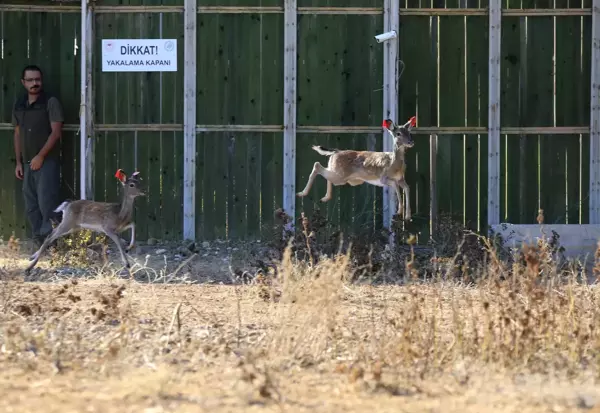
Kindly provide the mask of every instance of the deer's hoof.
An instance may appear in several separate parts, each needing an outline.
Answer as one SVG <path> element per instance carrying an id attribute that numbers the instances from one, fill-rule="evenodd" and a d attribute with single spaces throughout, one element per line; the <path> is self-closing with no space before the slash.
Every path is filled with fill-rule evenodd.
<path id="1" fill-rule="evenodd" d="M 320 201 L 322 202 L 326 202 L 330 200 L 330 198 L 326 197 L 322 197 Z"/>
<path id="2" fill-rule="evenodd" d="M 300 197 L 304 197 L 305 195 L 303 192 L 299 192 L 295 194 L 297 195 L 295 196 Z"/>

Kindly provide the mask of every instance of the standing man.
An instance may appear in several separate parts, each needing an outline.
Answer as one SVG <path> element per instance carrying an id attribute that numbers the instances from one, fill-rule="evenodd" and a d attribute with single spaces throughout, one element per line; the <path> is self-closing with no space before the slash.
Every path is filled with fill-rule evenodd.
<path id="1" fill-rule="evenodd" d="M 12 122 L 15 127 L 14 138 L 16 161 L 15 175 L 18 179 L 23 180 L 23 192 L 27 216 L 32 229 L 34 241 L 39 247 L 53 229 L 50 219 L 54 217 L 54 210 L 59 204 L 60 179 L 59 148 L 58 142 L 61 138 L 64 119 L 62 106 L 56 97 L 46 94 L 43 90 L 43 77 L 41 69 L 33 64 L 23 69 L 21 82 L 26 91 L 14 104 L 12 118 Z"/>

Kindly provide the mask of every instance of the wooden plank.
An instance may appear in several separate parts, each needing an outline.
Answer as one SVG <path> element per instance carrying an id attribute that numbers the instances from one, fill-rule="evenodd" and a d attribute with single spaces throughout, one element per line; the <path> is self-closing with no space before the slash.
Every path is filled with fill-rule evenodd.
<path id="1" fill-rule="evenodd" d="M 556 40 L 555 47 L 555 60 L 556 64 L 555 77 L 556 92 L 555 109 L 555 124 L 560 126 L 567 125 L 575 125 L 589 122 L 587 118 L 590 112 L 589 107 L 589 100 L 583 92 L 584 82 L 588 84 L 589 76 L 584 76 L 590 66 L 583 61 L 583 52 L 585 45 L 591 39 L 583 39 L 583 17 L 561 17 L 555 19 Z M 586 161 L 580 157 L 582 152 L 583 140 L 581 135 L 574 135 L 568 139 L 563 139 L 555 137 L 546 137 L 547 140 L 552 140 L 553 155 L 562 160 L 564 158 L 562 171 L 565 181 L 565 187 L 560 202 L 555 201 L 560 207 L 560 223 L 571 224 L 575 223 L 580 224 L 581 203 L 580 180 L 582 176 L 582 166 Z M 552 172 L 549 176 L 544 176 L 550 181 L 560 182 Z"/>
<path id="2" fill-rule="evenodd" d="M 553 17 L 538 17 L 527 20 L 527 63 L 528 67 L 526 120 L 528 126 L 553 125 L 555 109 L 554 78 L 554 26 Z M 538 203 L 536 207 L 544 210 L 545 222 L 549 224 L 564 223 L 559 216 L 564 213 L 565 175 L 564 168 L 564 156 L 556 154 L 555 145 L 555 138 L 539 136 L 537 152 L 539 159 L 536 172 L 538 189 L 537 194 Z M 535 223 L 537 209 L 531 208 L 526 211 L 526 216 L 530 223 Z M 526 161 L 531 162 L 531 152 Z M 528 197 L 533 195 L 529 192 Z"/>
<path id="3" fill-rule="evenodd" d="M 0 192 L 2 199 L 0 202 L 0 235 L 6 241 L 15 229 L 15 225 L 14 202 L 15 196 L 20 196 L 20 194 L 11 183 L 18 181 L 17 180 L 14 173 L 15 167 L 15 161 L 13 139 L 13 131 L 0 131 L 0 157 L 2 168 L 0 168 L 0 176 L 4 182 L 10 182 L 11 184 L 0 186 Z"/>
<path id="4" fill-rule="evenodd" d="M 149 189 L 146 198 L 147 229 L 148 237 L 163 239 L 167 238 L 168 234 L 162 231 L 162 224 L 163 216 L 171 213 L 164 210 L 168 206 L 164 204 L 165 199 L 162 178 L 164 168 L 170 166 L 169 159 L 164 157 L 165 153 L 161 151 L 161 146 L 162 132 L 144 133 L 138 133 L 139 137 L 137 144 L 139 155 L 138 160 L 138 169 L 143 175 L 145 182 L 145 186 Z M 148 136 L 140 136 L 144 134 Z"/>
<path id="5" fill-rule="evenodd" d="M 51 43 L 64 45 L 60 53 L 52 53 L 56 58 L 56 76 L 59 81 L 58 94 L 64 109 L 65 121 L 69 123 L 77 122 L 79 116 L 78 109 L 80 102 L 79 94 L 81 73 L 80 68 L 81 54 L 79 49 L 76 54 L 74 48 L 75 39 L 79 40 L 80 26 L 80 16 L 69 14 L 60 14 L 55 16 L 52 26 L 52 31 L 60 33 L 61 41 Z M 75 132 L 65 131 L 61 140 L 61 169 L 62 183 L 61 198 L 78 199 L 80 191 L 79 174 L 81 161 L 80 154 L 80 138 Z"/>
<path id="6" fill-rule="evenodd" d="M 589 127 L 581 126 L 554 127 L 550 126 L 530 127 L 520 127 L 504 127 L 500 129 L 502 135 L 537 135 L 541 134 L 552 135 L 561 135 L 584 134 L 589 132 Z M 134 124 L 130 123 L 110 124 L 101 124 L 95 124 L 95 131 L 100 132 L 131 132 L 135 131 L 172 132 L 184 131 L 181 124 Z M 334 126 L 324 125 L 304 126 L 300 125 L 296 128 L 298 132 L 310 134 L 331 134 L 350 135 L 358 133 L 368 134 L 380 132 L 381 127 L 365 126 Z M 270 133 L 283 131 L 283 125 L 196 125 L 196 132 L 241 132 Z M 435 127 L 417 127 L 412 130 L 412 135 L 428 135 L 435 134 L 454 135 L 479 134 L 488 132 L 486 127 Z M 78 126 L 74 124 L 65 124 L 64 131 L 79 131 Z M 0 123 L 0 130 L 12 130 L 10 123 Z M 115 90 L 114 84 L 110 84 Z"/>
<path id="7" fill-rule="evenodd" d="M 500 65 L 501 43 L 501 21 L 500 2 L 491 1 L 489 8 L 489 68 L 488 75 L 489 81 L 488 86 L 489 90 L 488 117 L 488 194 L 487 202 L 488 204 L 488 213 L 487 220 L 488 226 L 498 224 L 500 220 L 500 184 L 499 180 L 500 170 L 500 164 L 499 160 L 500 150 Z"/>
<path id="8" fill-rule="evenodd" d="M 245 164 L 244 168 L 239 170 L 246 173 L 242 178 L 245 182 L 245 235 L 246 239 L 259 239 L 262 220 L 261 211 L 261 173 L 262 171 L 260 162 L 262 153 L 264 134 L 260 133 L 252 133 L 247 135 L 246 140 L 246 149 L 242 159 Z"/>
<path id="9" fill-rule="evenodd" d="M 423 16 L 402 16 L 399 35 L 400 43 L 400 57 L 402 61 L 400 68 L 401 75 L 399 81 L 399 122 L 406 122 L 412 116 L 417 116 L 417 129 L 432 126 L 436 123 L 437 111 L 431 109 L 435 104 L 437 97 L 434 91 L 436 86 L 431 80 L 436 81 L 437 56 L 432 55 L 432 43 L 436 42 L 432 37 L 432 32 L 430 26 L 432 18 Z M 430 228 L 430 136 L 414 134 L 415 140 L 415 146 L 406 152 L 407 166 L 407 182 L 410 186 L 411 200 L 412 221 L 405 226 L 406 230 L 416 235 L 419 243 L 425 243 L 429 240 Z M 418 65 L 410 63 L 418 60 Z"/>
<path id="10" fill-rule="evenodd" d="M 180 70 L 179 72 L 165 72 L 161 73 L 161 92 L 160 101 L 162 104 L 158 105 L 161 109 L 161 119 L 159 123 L 174 124 L 182 124 L 184 111 L 183 87 L 184 77 Z M 165 14 L 161 16 L 162 27 L 162 38 L 181 38 L 184 32 L 182 25 L 183 16 L 174 14 Z M 178 42 L 177 63 L 179 67 L 184 67 L 185 63 L 184 46 L 183 42 Z M 183 136 L 180 134 L 168 134 L 169 138 L 176 136 Z"/>
<path id="11" fill-rule="evenodd" d="M 166 148 L 162 148 L 162 132 L 147 134 L 146 138 L 139 131 L 136 135 L 136 146 L 138 150 L 142 145 L 146 145 L 147 161 L 148 168 L 144 171 L 147 186 L 153 189 L 147 196 L 148 232 L 148 237 L 163 239 L 169 239 L 168 234 L 163 231 L 165 208 L 165 198 L 163 176 L 164 168 L 169 166 L 167 153 L 163 152 Z M 140 101 L 138 117 L 145 123 L 163 122 L 163 106 L 170 107 L 170 101 L 164 98 L 162 85 L 164 76 L 173 73 L 149 72 L 138 75 Z M 140 20 L 139 34 L 140 38 L 149 38 L 154 37 L 163 38 L 163 14 L 145 14 Z M 136 168 L 141 169 L 137 163 Z M 179 226 L 184 225 L 180 221 Z"/>
<path id="12" fill-rule="evenodd" d="M 383 52 L 383 119 L 391 119 L 398 123 L 399 75 L 398 59 L 399 45 L 398 37 L 386 41 L 382 44 Z M 383 33 L 394 31 L 399 35 L 399 0 L 384 0 Z M 383 224 L 385 228 L 391 228 L 392 220 L 397 210 L 397 199 L 391 187 L 387 186 L 383 188 Z M 382 132 L 383 151 L 389 152 L 393 150 L 393 143 L 386 132 Z M 403 221 L 403 216 L 398 218 Z"/>
<path id="13" fill-rule="evenodd" d="M 230 155 L 229 149 L 231 136 L 229 133 L 223 134 L 212 133 L 206 135 L 207 142 L 214 141 L 209 143 L 213 148 L 213 158 L 207 164 L 209 167 L 209 173 L 214 174 L 216 179 L 213 181 L 215 185 L 212 189 L 214 200 L 215 213 L 212 225 L 214 228 L 215 238 L 223 240 L 227 239 L 228 235 L 230 214 L 228 208 L 228 195 L 229 189 L 232 184 L 232 180 L 229 169 Z M 216 135 L 224 137 L 220 139 L 215 139 Z"/>
<path id="14" fill-rule="evenodd" d="M 440 63 L 438 70 L 439 97 L 438 108 L 439 117 L 438 122 L 440 126 L 465 126 L 466 113 L 465 42 L 465 32 L 464 17 L 442 16 L 439 20 L 438 54 Z M 464 165 L 463 136 L 439 135 L 438 140 L 437 167 L 436 176 L 437 186 L 437 202 L 439 213 L 454 221 L 463 223 L 464 215 L 463 193 L 464 189 L 463 176 Z M 450 5 L 458 5 L 458 0 L 445 2 Z"/>
<path id="15" fill-rule="evenodd" d="M 523 205 L 519 196 L 515 196 L 523 185 L 522 175 L 523 171 L 519 162 L 520 152 L 520 138 L 513 139 L 504 134 L 504 127 L 521 127 L 521 110 L 525 106 L 521 92 L 527 87 L 526 80 L 527 76 L 526 43 L 522 41 L 526 34 L 524 26 L 518 17 L 502 17 L 501 48 L 502 66 L 501 75 L 501 121 L 502 125 L 500 139 L 500 215 L 502 221 L 513 222 L 519 222 L 519 207 Z M 511 163 L 509 169 L 509 159 Z"/>
<path id="16" fill-rule="evenodd" d="M 118 110 L 117 95 L 118 85 L 117 80 L 119 73 L 103 73 L 101 64 L 96 63 L 94 67 L 95 79 L 94 96 L 95 120 L 96 126 L 100 123 L 116 123 Z M 94 141 L 96 159 L 93 174 L 93 180 L 94 200 L 101 201 L 107 200 L 108 194 L 114 190 L 113 182 L 106 179 L 116 172 L 108 169 L 111 149 L 107 146 L 115 144 L 108 139 L 114 139 L 114 135 L 96 129 L 95 142 Z M 116 24 L 113 17 L 108 15 L 96 15 L 95 27 L 98 39 L 118 37 Z M 97 40 L 94 47 L 101 52 L 101 41 Z"/>
<path id="17" fill-rule="evenodd" d="M 196 154 L 196 100 L 197 90 L 196 73 L 197 51 L 196 47 L 197 41 L 196 22 L 197 18 L 196 7 L 196 0 L 185 0 L 184 23 L 185 30 L 184 39 L 184 54 L 185 58 L 184 69 L 184 82 L 185 86 L 184 101 L 184 164 L 184 187 L 183 206 L 184 210 L 183 229 L 184 238 L 193 240 L 197 237 L 195 232 L 196 224 Z"/>
<path id="18" fill-rule="evenodd" d="M 590 100 L 591 92 L 592 48 L 592 17 L 583 18 L 582 31 L 583 46 L 580 66 L 582 67 L 579 95 L 581 100 L 586 102 L 586 106 L 589 110 L 583 111 L 580 115 L 582 117 L 580 121 L 583 125 L 591 125 L 591 98 Z M 579 186 L 580 199 L 579 202 L 581 206 L 578 219 L 584 224 L 590 223 L 589 204 L 591 175 L 590 172 L 591 165 L 590 160 L 590 149 L 591 137 L 590 132 L 591 128 L 588 126 L 587 132 L 580 133 L 580 154 L 581 164 Z M 585 0 L 587 1 L 591 3 L 591 0 Z"/>
<path id="19" fill-rule="evenodd" d="M 163 147 L 171 146 L 173 148 L 174 160 L 170 171 L 164 171 L 165 177 L 171 175 L 170 179 L 165 179 L 165 186 L 171 181 L 172 195 L 170 203 L 172 206 L 172 221 L 175 224 L 170 228 L 169 233 L 172 239 L 183 239 L 183 211 L 183 175 L 184 143 L 182 133 L 177 132 L 164 141 Z M 196 234 L 196 240 L 202 235 Z M 199 212 L 201 206 L 197 206 Z"/>
<path id="20" fill-rule="evenodd" d="M 108 159 L 106 155 L 106 151 L 107 133 L 105 132 L 101 133 L 97 132 L 95 146 L 95 154 L 99 159 L 95 163 L 95 170 L 93 175 L 94 183 L 93 187 L 94 189 L 94 195 L 93 199 L 97 201 L 104 201 L 106 198 L 107 187 L 106 189 L 105 171 L 108 169 L 106 164 Z"/>
<path id="21" fill-rule="evenodd" d="M 284 134 L 284 163 L 286 166 L 284 170 L 283 187 L 283 210 L 292 217 L 295 217 L 296 198 L 295 194 L 296 182 L 296 119 L 297 79 L 297 52 L 298 48 L 297 41 L 297 0 L 284 0 L 284 110 L 283 114 Z M 294 227 L 294 219 L 286 226 L 290 229 Z"/>
<path id="22" fill-rule="evenodd" d="M 486 17 L 465 17 L 465 39 L 466 47 L 465 60 L 466 126 L 485 126 L 487 122 L 485 110 L 488 91 L 484 86 L 488 75 L 487 53 L 489 40 L 486 28 Z M 482 203 L 483 193 L 486 187 L 486 182 L 481 179 L 482 171 L 480 167 L 481 159 L 487 159 L 481 153 L 481 141 L 486 138 L 484 134 L 465 135 L 463 142 L 464 163 L 463 188 L 464 224 L 467 228 L 479 232 L 486 222 L 482 220 Z M 468 1 L 469 6 L 474 2 Z M 478 35 L 482 32 L 486 35 Z"/>
<path id="23" fill-rule="evenodd" d="M 39 63 L 40 67 L 42 62 L 34 62 L 30 60 L 27 52 L 28 36 L 28 14 L 17 12 L 5 16 L 3 28 L 4 32 L 3 40 L 4 50 L 4 56 L 9 59 L 11 63 L 5 73 L 6 79 L 9 87 L 4 112 L 5 119 L 10 122 L 12 110 L 15 99 L 25 91 L 21 83 L 23 66 L 32 63 Z M 10 232 L 6 235 L 7 239 L 14 230 L 15 237 L 24 238 L 30 236 L 31 230 L 26 218 L 24 202 L 22 192 L 22 181 L 14 177 L 15 160 L 14 151 L 13 143 L 8 147 L 11 161 L 10 166 L 13 172 L 9 186 L 12 200 L 5 209 L 9 211 L 10 218 L 8 227 Z M 53 83 L 48 80 L 48 84 Z M 11 127 L 11 132 L 15 130 Z"/>
<path id="24" fill-rule="evenodd" d="M 430 136 L 429 168 L 430 220 L 430 230 L 429 239 L 433 239 L 433 234 L 437 233 L 439 220 L 439 212 L 437 190 L 437 165 L 438 143 L 438 133 L 433 132 Z M 434 69 L 431 74 L 430 82 L 432 94 L 436 97 L 431 102 L 431 112 L 436 114 L 432 124 L 439 126 L 439 93 L 436 92 L 439 90 L 439 46 L 439 17 L 434 15 L 431 19 L 431 42 L 429 47 L 432 56 L 436 63 Z"/>
<path id="25" fill-rule="evenodd" d="M 184 4 L 184 0 L 101 0 L 100 3 L 107 8 L 111 7 L 115 8 L 120 7 L 144 7 L 151 8 L 160 7 L 181 6 Z"/>
<path id="26" fill-rule="evenodd" d="M 273 226 L 275 222 L 275 211 L 282 207 L 283 195 L 283 173 L 284 169 L 283 158 L 283 141 L 281 133 L 268 134 L 264 133 L 263 140 L 260 167 L 260 186 L 261 190 L 260 197 L 261 227 L 261 237 L 266 238 L 278 237 L 280 234 L 273 234 Z"/>
<path id="27" fill-rule="evenodd" d="M 591 73 L 590 115 L 590 180 L 589 203 L 589 224 L 600 224 L 600 92 L 600 0 L 593 0 L 592 27 Z"/>
<path id="28" fill-rule="evenodd" d="M 538 206 L 537 197 L 533 195 L 538 193 L 537 169 L 539 158 L 537 148 L 539 137 L 520 134 L 518 145 L 518 174 L 514 174 L 519 180 L 517 184 L 519 188 L 518 196 L 514 193 L 514 200 L 510 205 L 518 205 L 518 217 L 512 222 L 531 223 L 538 214 Z M 519 20 L 520 36 L 520 53 L 518 97 L 518 117 L 520 126 L 528 126 L 529 94 L 529 49 L 527 28 L 528 18 L 520 16 Z M 516 156 L 510 170 L 515 170 L 517 165 Z M 534 0 L 528 0 L 525 5 L 530 7 Z"/>
<path id="29" fill-rule="evenodd" d="M 299 0 L 298 6 L 303 8 L 305 7 L 318 8 L 364 8 L 369 7 L 373 8 L 377 7 L 381 7 L 381 0 L 328 0 L 325 2 L 318 0 Z"/>
<path id="30" fill-rule="evenodd" d="M 209 190 L 211 178 L 215 176 L 207 168 L 207 164 L 210 164 L 212 157 L 209 151 L 212 147 L 205 144 L 205 133 L 197 133 L 197 146 L 198 150 L 197 165 L 196 188 L 196 198 L 198 201 L 196 220 L 196 239 L 203 240 L 213 238 L 212 228 L 209 228 L 209 224 L 212 220 L 214 209 L 213 199 L 210 195 Z"/>
<path id="31" fill-rule="evenodd" d="M 199 10 L 210 10 L 219 8 L 238 9 L 257 8 L 272 9 L 278 9 L 280 13 L 283 13 L 282 1 L 278 0 L 198 0 L 198 6 Z"/>
<path id="32" fill-rule="evenodd" d="M 247 183 L 247 177 L 250 172 L 246 160 L 248 149 L 248 136 L 232 135 L 228 135 L 229 147 L 230 149 L 228 161 L 229 170 L 228 174 L 231 178 L 227 200 L 228 210 L 229 233 L 228 238 L 233 239 L 245 239 L 248 232 L 248 220 L 246 216 L 247 194 L 246 195 Z"/>
<path id="33" fill-rule="evenodd" d="M 510 16 L 586 16 L 591 15 L 592 11 L 590 7 L 578 8 L 553 8 L 543 7 L 538 9 L 520 8 L 503 10 L 503 14 Z M 472 16 L 485 16 L 489 12 L 485 7 L 475 8 L 403 8 L 399 11 L 402 15 L 441 16 L 459 15 Z M 119 13 L 183 13 L 183 7 L 179 5 L 152 6 L 142 5 L 119 5 L 109 6 L 103 5 L 96 8 L 97 12 L 110 14 Z M 223 6 L 198 6 L 198 13 L 212 14 L 221 13 L 236 14 L 249 13 L 283 13 L 283 8 L 279 6 Z M 298 12 L 302 14 L 335 14 L 339 15 L 350 14 L 364 15 L 369 14 L 382 14 L 382 7 L 321 7 L 303 6 L 298 8 Z M 15 12 L 74 13 L 80 13 L 80 6 L 72 5 L 44 5 L 12 4 L 10 5 L 0 5 L 0 11 Z M 277 0 L 268 0 L 265 4 L 277 4 Z M 216 2 L 221 4 L 223 0 L 209 0 L 208 3 Z M 248 0 L 252 3 L 257 0 Z M 171 0 L 180 2 L 183 0 Z M 233 2 L 245 0 L 233 0 Z M 351 0 L 355 2 L 362 0 Z M 486 0 L 481 3 L 488 3 Z M 346 4 L 344 1 L 339 4 Z"/>

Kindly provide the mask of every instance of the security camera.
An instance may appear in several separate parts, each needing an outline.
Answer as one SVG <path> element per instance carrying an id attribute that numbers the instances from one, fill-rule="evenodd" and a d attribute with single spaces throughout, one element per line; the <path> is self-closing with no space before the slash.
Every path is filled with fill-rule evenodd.
<path id="1" fill-rule="evenodd" d="M 375 36 L 375 38 L 379 44 L 383 42 L 397 37 L 397 34 L 395 30 L 394 30 Z"/>

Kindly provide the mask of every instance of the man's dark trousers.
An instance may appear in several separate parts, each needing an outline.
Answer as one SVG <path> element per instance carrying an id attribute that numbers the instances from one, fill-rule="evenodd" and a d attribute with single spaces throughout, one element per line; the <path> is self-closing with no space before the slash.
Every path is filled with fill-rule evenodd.
<path id="1" fill-rule="evenodd" d="M 36 171 L 31 170 L 30 163 L 24 163 L 23 192 L 27 216 L 32 228 L 33 238 L 39 243 L 43 242 L 44 238 L 48 236 L 53 229 L 50 219 L 56 220 L 57 214 L 53 211 L 59 205 L 60 186 L 60 166 L 58 160 L 51 158 L 44 160 L 41 168 Z"/>

